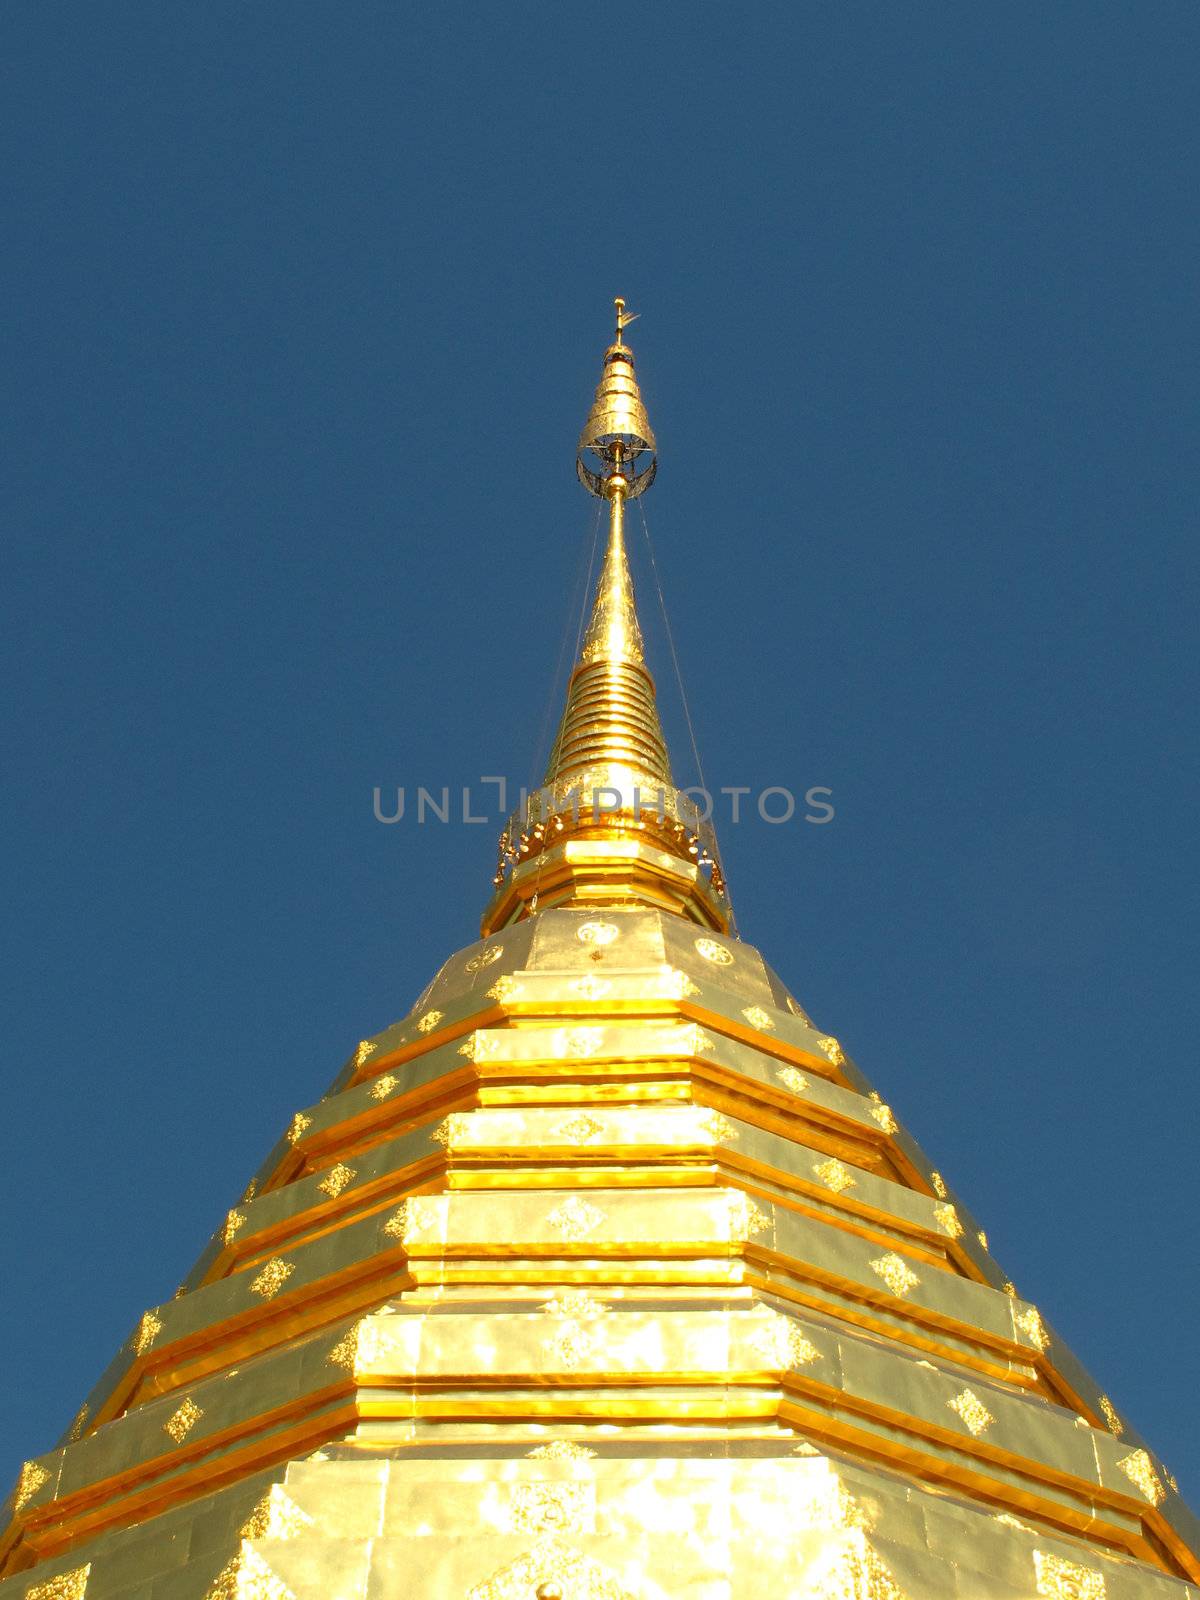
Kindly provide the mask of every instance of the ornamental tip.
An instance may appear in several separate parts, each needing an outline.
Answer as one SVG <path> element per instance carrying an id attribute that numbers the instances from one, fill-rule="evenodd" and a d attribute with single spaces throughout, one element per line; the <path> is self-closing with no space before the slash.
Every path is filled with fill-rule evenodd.
<path id="1" fill-rule="evenodd" d="M 614 341 L 607 350 L 593 404 L 577 444 L 577 474 L 590 493 L 606 497 L 608 481 L 619 472 L 627 481 L 626 495 L 632 499 L 650 486 L 656 470 L 656 444 L 635 375 L 633 353 L 623 340 L 623 331 L 639 314 L 626 312 L 624 298 L 615 298 L 616 327 Z M 638 467 L 638 458 L 649 455 L 648 463 Z"/>

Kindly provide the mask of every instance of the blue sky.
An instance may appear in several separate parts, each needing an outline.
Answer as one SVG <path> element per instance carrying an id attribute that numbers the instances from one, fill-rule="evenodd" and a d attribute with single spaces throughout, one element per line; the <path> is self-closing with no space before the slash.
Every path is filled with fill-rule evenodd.
<path id="1" fill-rule="evenodd" d="M 831 826 L 725 825 L 721 840 L 742 929 L 863 1067 L 987 1226 L 995 1254 L 1167 1460 L 1194 1501 L 1200 1494 L 1195 1415 L 1195 955 L 1197 250 L 1195 80 L 1200 18 L 1191 4 L 660 6 L 616 20 L 579 8 L 328 4 L 41 4 L 8 15 L 1 116 L 8 143 L 4 293 L 3 937 L 7 1313 L 0 1326 L 0 1477 L 52 1441 L 143 1308 L 168 1296 L 291 1113 L 319 1095 L 357 1040 L 402 1014 L 447 953 L 474 938 L 494 859 L 494 827 L 378 825 L 372 787 L 533 776 L 594 514 L 571 469 L 617 292 L 644 314 L 632 332 L 662 459 L 648 514 L 709 784 L 832 788 Z M 643 557 L 641 601 L 679 777 L 695 776 Z"/>

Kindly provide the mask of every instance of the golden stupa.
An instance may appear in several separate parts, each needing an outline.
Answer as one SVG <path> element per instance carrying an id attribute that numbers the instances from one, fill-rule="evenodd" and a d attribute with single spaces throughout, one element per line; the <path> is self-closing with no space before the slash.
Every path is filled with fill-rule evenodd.
<path id="1" fill-rule="evenodd" d="M 0 1600 L 744 1600 L 760 1594 L 832 1600 L 1198 1600 L 1200 1531 L 1165 1467 L 991 1258 L 983 1230 L 833 1038 L 819 1029 L 755 949 L 734 936 L 715 841 L 674 785 L 643 650 L 624 544 L 625 505 L 652 482 L 656 451 L 618 304 L 617 332 L 577 451 L 580 480 L 609 504 L 608 552 L 543 787 L 507 829 L 481 941 L 446 961 L 409 1015 L 358 1048 L 323 1099 L 297 1113 L 173 1300 L 147 1310 L 56 1448 L 25 1463 L 9 1501 L 0 1554 Z"/>

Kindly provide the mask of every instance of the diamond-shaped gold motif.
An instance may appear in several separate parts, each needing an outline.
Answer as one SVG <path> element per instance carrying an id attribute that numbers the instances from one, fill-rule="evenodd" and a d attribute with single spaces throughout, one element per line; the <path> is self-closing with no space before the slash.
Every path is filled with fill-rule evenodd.
<path id="1" fill-rule="evenodd" d="M 887 1285 L 894 1295 L 903 1298 L 921 1281 L 898 1254 L 892 1252 L 870 1262 L 871 1268 Z"/>
<path id="2" fill-rule="evenodd" d="M 580 925 L 576 931 L 576 937 L 583 944 L 595 947 L 604 947 L 613 942 L 619 935 L 619 929 L 615 924 L 599 921 L 589 921 Z"/>
<path id="3" fill-rule="evenodd" d="M 812 1168 L 814 1174 L 824 1186 L 836 1193 L 840 1193 L 856 1185 L 856 1180 L 847 1167 L 838 1158 L 831 1158 L 817 1165 Z"/>
<path id="4" fill-rule="evenodd" d="M 163 1424 L 164 1430 L 177 1446 L 181 1444 L 204 1414 L 189 1396 Z"/>
<path id="5" fill-rule="evenodd" d="M 751 1337 L 751 1343 L 755 1352 L 763 1357 L 770 1368 L 782 1371 L 790 1371 L 821 1359 L 820 1352 L 794 1323 L 787 1317 L 775 1315 L 770 1323 L 757 1329 Z"/>
<path id="6" fill-rule="evenodd" d="M 527 1459 L 538 1459 L 580 1461 L 596 1458 L 597 1451 L 571 1441 L 561 1440 L 554 1440 L 536 1447 L 527 1453 Z"/>
<path id="7" fill-rule="evenodd" d="M 296 1600 L 295 1595 L 275 1573 L 263 1557 L 248 1544 L 243 1544 L 239 1552 L 221 1571 L 204 1596 L 204 1600 Z"/>
<path id="8" fill-rule="evenodd" d="M 569 987 L 573 993 L 588 1001 L 594 1001 L 604 998 L 612 991 L 612 981 L 590 974 L 585 975 L 572 981 Z"/>
<path id="9" fill-rule="evenodd" d="M 392 1074 L 383 1074 L 373 1082 L 369 1091 L 371 1098 L 378 1102 L 383 1100 L 389 1096 L 397 1085 L 398 1080 Z"/>
<path id="10" fill-rule="evenodd" d="M 846 1059 L 839 1041 L 833 1036 L 819 1036 L 816 1042 L 820 1050 L 833 1065 L 838 1066 L 844 1065 Z"/>
<path id="11" fill-rule="evenodd" d="M 590 1059 L 600 1052 L 604 1042 L 604 1028 L 591 1026 L 578 1026 L 554 1030 L 550 1042 L 551 1055 L 556 1059 L 579 1060 Z"/>
<path id="12" fill-rule="evenodd" d="M 519 992 L 520 986 L 517 980 L 510 974 L 504 974 L 499 977 L 486 992 L 488 997 L 502 1003 L 515 998 Z"/>
<path id="13" fill-rule="evenodd" d="M 250 1291 L 269 1301 L 280 1291 L 287 1280 L 295 1270 L 294 1263 L 276 1257 L 266 1263 L 250 1283 Z"/>
<path id="14" fill-rule="evenodd" d="M 367 1318 L 362 1318 L 351 1327 L 329 1352 L 326 1359 L 331 1363 L 341 1367 L 352 1374 L 356 1372 L 360 1361 L 368 1366 L 378 1353 L 378 1334 Z"/>
<path id="15" fill-rule="evenodd" d="M 775 1026 L 774 1021 L 762 1007 L 755 1005 L 742 1008 L 742 1014 L 751 1027 L 759 1031 L 773 1031 Z"/>
<path id="16" fill-rule="evenodd" d="M 610 1308 L 603 1302 L 596 1299 L 585 1290 L 572 1289 L 563 1291 L 543 1303 L 540 1308 L 545 1315 L 585 1322 L 595 1321 L 609 1314 Z"/>
<path id="17" fill-rule="evenodd" d="M 419 1032 L 425 1034 L 431 1032 L 443 1019 L 444 1013 L 436 1009 L 432 1009 L 421 1016 L 416 1025 Z"/>
<path id="18" fill-rule="evenodd" d="M 412 1197 L 402 1202 L 384 1225 L 383 1232 L 388 1237 L 396 1239 L 407 1245 L 413 1242 L 418 1234 L 430 1231 L 436 1223 L 438 1211 L 436 1206 L 428 1200 Z"/>
<path id="19" fill-rule="evenodd" d="M 1102 1394 L 1099 1399 L 1099 1407 L 1104 1416 L 1110 1432 L 1115 1436 L 1119 1436 L 1124 1430 L 1124 1426 L 1118 1414 L 1107 1396 Z"/>
<path id="20" fill-rule="evenodd" d="M 885 1133 L 894 1135 L 898 1130 L 898 1124 L 890 1106 L 883 1102 L 880 1096 L 877 1092 L 872 1091 L 868 1097 L 870 1102 L 869 1113 Z"/>
<path id="21" fill-rule="evenodd" d="M 964 1229 L 953 1204 L 948 1203 L 934 1207 L 933 1214 L 940 1228 L 950 1237 L 956 1239 L 963 1235 Z"/>
<path id="22" fill-rule="evenodd" d="M 746 1240 L 770 1227 L 771 1219 L 759 1209 L 745 1192 L 738 1190 L 727 1193 L 727 1210 L 731 1239 Z"/>
<path id="23" fill-rule="evenodd" d="M 355 1170 L 339 1162 L 330 1168 L 325 1178 L 318 1186 L 320 1190 L 332 1198 L 337 1198 L 349 1184 L 353 1182 L 356 1175 Z"/>
<path id="24" fill-rule="evenodd" d="M 1048 1600 L 1105 1600 L 1105 1580 L 1100 1572 L 1067 1560 L 1052 1553 L 1035 1550 L 1034 1559 L 1037 1595 Z"/>
<path id="25" fill-rule="evenodd" d="M 142 1316 L 131 1340 L 133 1349 L 138 1356 L 142 1355 L 150 1348 L 163 1326 L 161 1321 L 152 1310 L 148 1310 Z"/>
<path id="26" fill-rule="evenodd" d="M 708 1112 L 701 1120 L 701 1130 L 709 1138 L 718 1142 L 732 1141 L 738 1139 L 738 1132 L 732 1122 L 722 1114 L 714 1110 Z"/>
<path id="27" fill-rule="evenodd" d="M 965 1389 L 947 1404 L 956 1412 L 974 1437 L 981 1435 L 995 1420 L 978 1396 L 969 1389 Z"/>
<path id="28" fill-rule="evenodd" d="M 552 1131 L 552 1135 L 557 1138 L 562 1138 L 573 1144 L 582 1144 L 592 1142 L 603 1130 L 602 1125 L 586 1114 L 581 1114 L 555 1126 Z"/>
<path id="29" fill-rule="evenodd" d="M 809 1082 L 799 1070 L 790 1066 L 786 1066 L 776 1071 L 776 1076 L 792 1094 L 800 1095 L 809 1088 Z"/>
<path id="30" fill-rule="evenodd" d="M 311 1124 L 312 1118 L 302 1112 L 297 1112 L 293 1118 L 286 1135 L 288 1143 L 294 1146 L 302 1137 L 304 1133 Z"/>
<path id="31" fill-rule="evenodd" d="M 634 1600 L 609 1567 L 571 1549 L 561 1541 L 548 1537 L 539 1537 L 527 1552 L 502 1566 L 467 1592 L 466 1600 L 531 1600 L 541 1590 L 546 1600 L 557 1594 L 565 1600 Z"/>
<path id="32" fill-rule="evenodd" d="M 279 1484 L 274 1484 L 269 1491 L 256 1505 L 239 1531 L 240 1537 L 246 1539 L 286 1539 L 299 1536 L 313 1526 L 314 1519 L 297 1505 Z"/>
<path id="33" fill-rule="evenodd" d="M 514 1532 L 539 1535 L 583 1534 L 593 1531 L 595 1493 L 591 1481 L 558 1483 L 514 1483 L 512 1491 L 512 1528 Z"/>
<path id="34" fill-rule="evenodd" d="M 715 965 L 724 966 L 732 965 L 734 960 L 733 954 L 724 946 L 709 938 L 697 938 L 694 942 L 694 946 L 698 954 L 705 960 Z"/>
<path id="35" fill-rule="evenodd" d="M 665 998 L 681 999 L 698 996 L 701 992 L 699 986 L 682 970 L 669 966 L 664 966 L 661 979 L 662 993 Z"/>
<path id="36" fill-rule="evenodd" d="M 1050 1342 L 1049 1335 L 1036 1307 L 1032 1306 L 1016 1318 L 1017 1325 L 1025 1332 L 1039 1352 L 1045 1352 Z"/>
<path id="37" fill-rule="evenodd" d="M 1151 1458 L 1144 1449 L 1138 1449 L 1118 1461 L 1117 1465 L 1130 1480 L 1153 1505 L 1158 1505 L 1165 1496 L 1165 1490 L 1155 1471 Z"/>
<path id="38" fill-rule="evenodd" d="M 571 1196 L 553 1209 L 547 1216 L 548 1225 L 565 1240 L 576 1241 L 595 1231 L 605 1219 L 605 1214 L 596 1207 L 576 1196 Z"/>
<path id="39" fill-rule="evenodd" d="M 27 1461 L 22 1466 L 14 1492 L 14 1507 L 18 1512 L 33 1498 L 50 1479 L 50 1473 L 34 1461 Z"/>
<path id="40" fill-rule="evenodd" d="M 90 1569 L 89 1563 L 34 1585 L 26 1590 L 24 1600 L 84 1600 Z"/>

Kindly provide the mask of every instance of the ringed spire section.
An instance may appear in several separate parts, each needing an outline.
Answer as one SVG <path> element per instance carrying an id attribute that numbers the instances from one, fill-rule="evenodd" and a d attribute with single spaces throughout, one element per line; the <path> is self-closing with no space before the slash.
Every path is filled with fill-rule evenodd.
<path id="1" fill-rule="evenodd" d="M 576 449 L 576 471 L 583 486 L 609 504 L 609 531 L 605 558 L 542 787 L 510 819 L 501 836 L 494 898 L 483 919 L 484 934 L 551 905 L 647 904 L 683 915 L 709 928 L 727 932 L 731 917 L 714 831 L 691 795 L 676 788 L 657 708 L 654 681 L 647 666 L 626 545 L 626 502 L 649 489 L 657 469 L 656 441 L 636 378 L 633 355 L 623 336 L 634 317 L 617 298 L 615 341 L 606 349 L 600 382 Z"/>

